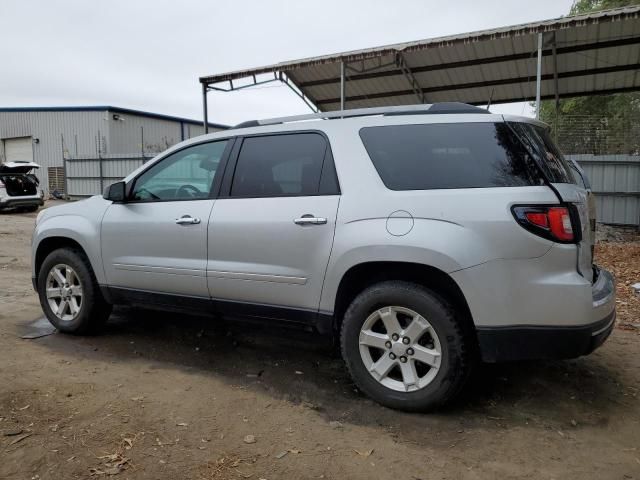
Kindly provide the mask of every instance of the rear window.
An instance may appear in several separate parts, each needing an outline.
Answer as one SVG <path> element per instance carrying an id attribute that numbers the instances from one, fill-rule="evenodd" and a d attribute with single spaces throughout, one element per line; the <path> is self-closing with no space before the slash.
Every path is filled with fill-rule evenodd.
<path id="1" fill-rule="evenodd" d="M 527 123 L 510 122 L 509 124 L 517 133 L 531 155 L 535 157 L 547 177 L 551 183 L 577 183 L 568 163 L 553 141 L 548 130 L 540 126 Z"/>
<path id="2" fill-rule="evenodd" d="M 360 136 L 373 163 L 386 187 L 393 190 L 411 190 L 504 187 L 539 185 L 541 181 L 538 170 L 531 157 L 511 129 L 504 123 L 449 123 L 445 124 L 432 124 L 367 127 L 360 130 Z"/>

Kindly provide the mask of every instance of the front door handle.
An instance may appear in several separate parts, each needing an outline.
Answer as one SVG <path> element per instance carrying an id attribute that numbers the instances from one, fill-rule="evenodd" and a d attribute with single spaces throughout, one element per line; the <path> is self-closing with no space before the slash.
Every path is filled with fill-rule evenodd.
<path id="1" fill-rule="evenodd" d="M 294 223 L 298 225 L 318 225 L 327 223 L 327 219 L 322 217 L 316 217 L 310 214 L 306 214 L 301 217 L 294 219 Z"/>
<path id="2" fill-rule="evenodd" d="M 175 223 L 179 225 L 183 225 L 200 224 L 201 222 L 200 218 L 194 217 L 192 217 L 188 215 L 183 215 L 183 216 L 175 220 Z"/>

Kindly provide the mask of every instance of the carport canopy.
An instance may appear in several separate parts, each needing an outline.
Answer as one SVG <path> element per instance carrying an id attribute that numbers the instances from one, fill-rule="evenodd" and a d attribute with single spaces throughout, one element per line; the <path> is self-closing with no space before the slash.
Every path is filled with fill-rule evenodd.
<path id="1" fill-rule="evenodd" d="M 357 108 L 456 101 L 476 105 L 552 99 L 633 91 L 640 89 L 640 6 L 633 6 L 494 29 L 302 59 L 255 68 L 200 77 L 206 124 L 208 91 L 230 91 L 270 82 L 284 82 L 315 111 L 330 111 Z"/>

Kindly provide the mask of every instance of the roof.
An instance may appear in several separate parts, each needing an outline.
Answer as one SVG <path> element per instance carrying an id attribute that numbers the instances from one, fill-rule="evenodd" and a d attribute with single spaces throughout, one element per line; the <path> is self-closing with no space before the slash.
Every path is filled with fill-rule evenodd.
<path id="1" fill-rule="evenodd" d="M 110 106 L 53 106 L 49 107 L 4 107 L 0 108 L 0 112 L 64 112 L 107 111 L 115 113 L 126 114 L 158 119 L 198 125 L 203 125 L 202 121 L 180 117 L 149 112 L 125 108 Z M 226 129 L 230 126 L 216 123 L 209 123 L 210 128 Z"/>
<path id="2" fill-rule="evenodd" d="M 200 82 L 206 85 L 252 77 L 268 73 L 284 73 L 297 88 L 322 111 L 340 109 L 340 62 L 347 63 L 346 100 L 348 108 L 354 108 L 454 101 L 475 104 L 498 103 L 533 100 L 535 96 L 538 33 L 543 33 L 541 99 L 554 98 L 556 89 L 553 70 L 557 71 L 557 91 L 560 98 L 593 94 L 616 93 L 640 89 L 640 5 L 493 29 L 301 59 L 255 68 L 201 77 Z"/>

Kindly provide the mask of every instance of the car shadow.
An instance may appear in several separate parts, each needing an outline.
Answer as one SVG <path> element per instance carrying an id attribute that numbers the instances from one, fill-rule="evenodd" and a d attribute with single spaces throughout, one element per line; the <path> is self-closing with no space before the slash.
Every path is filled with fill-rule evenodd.
<path id="1" fill-rule="evenodd" d="M 264 392 L 276 398 L 303 405 L 318 412 L 329 420 L 382 427 L 401 441 L 434 444 L 433 436 L 425 436 L 425 431 L 439 429 L 439 441 L 449 446 L 457 434 L 477 429 L 536 428 L 561 430 L 608 424 L 609 418 L 626 405 L 620 395 L 621 381 L 599 351 L 588 357 L 564 361 L 526 362 L 494 365 L 479 364 L 467 387 L 453 404 L 428 415 L 397 412 L 380 406 L 363 395 L 352 382 L 334 345 L 327 339 L 313 333 L 285 327 L 243 322 L 225 322 L 215 319 L 127 308 L 116 308 L 101 336 L 77 337 L 58 334 L 36 340 L 49 348 L 97 360 L 125 362 L 134 359 L 144 359 L 157 368 L 189 369 L 237 385 Z"/>

